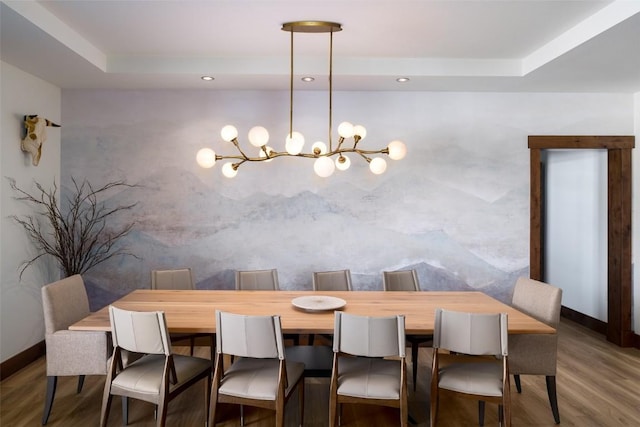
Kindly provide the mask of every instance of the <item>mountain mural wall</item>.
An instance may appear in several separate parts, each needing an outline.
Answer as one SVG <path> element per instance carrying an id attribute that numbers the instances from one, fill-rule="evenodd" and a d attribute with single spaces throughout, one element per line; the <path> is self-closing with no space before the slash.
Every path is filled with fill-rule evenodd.
<path id="1" fill-rule="evenodd" d="M 362 143 L 380 148 L 396 137 L 406 142 L 410 154 L 400 162 L 389 161 L 387 173 L 377 177 L 369 173 L 366 163 L 353 158 L 350 170 L 325 179 L 315 177 L 308 159 L 277 159 L 267 165 L 243 165 L 233 181 L 222 177 L 219 164 L 212 170 L 199 169 L 194 154 L 205 145 L 230 154 L 233 147 L 217 136 L 227 117 L 236 118 L 239 130 L 258 124 L 284 132 L 287 110 L 280 92 L 254 94 L 261 103 L 283 111 L 283 118 L 269 116 L 272 123 L 258 123 L 259 112 L 247 107 L 253 94 L 243 94 L 241 104 L 233 93 L 202 91 L 65 91 L 63 95 L 62 162 L 63 198 L 71 178 L 86 178 L 96 185 L 121 178 L 136 186 L 110 196 L 109 205 L 137 203 L 134 209 L 116 221 L 136 221 L 135 231 L 122 241 L 136 257 L 120 257 L 98 266 L 85 275 L 93 309 L 101 307 L 133 289 L 150 287 L 150 270 L 160 268 L 192 267 L 199 289 L 232 289 L 235 270 L 277 268 L 282 289 L 311 289 L 311 272 L 351 268 L 355 290 L 382 289 L 381 271 L 416 268 L 423 290 L 480 290 L 507 302 L 517 276 L 528 275 L 529 213 L 527 134 L 562 130 L 581 120 L 618 102 L 616 96 L 602 96 L 602 102 L 585 105 L 580 95 L 542 108 L 545 99 L 538 95 L 426 94 L 392 93 L 383 95 L 366 93 L 337 94 L 336 104 L 344 97 L 359 101 L 360 109 L 348 113 L 368 128 L 368 136 Z M 305 118 L 312 132 L 326 134 L 324 119 Z M 315 104 L 318 94 L 310 92 L 297 101 L 308 108 Z M 560 119 L 548 110 L 565 110 L 582 103 L 582 107 Z M 285 144 L 271 135 L 278 150 Z"/>

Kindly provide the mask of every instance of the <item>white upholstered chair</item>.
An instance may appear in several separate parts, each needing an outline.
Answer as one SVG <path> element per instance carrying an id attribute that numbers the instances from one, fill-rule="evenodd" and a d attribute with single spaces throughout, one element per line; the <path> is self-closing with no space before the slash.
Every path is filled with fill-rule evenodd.
<path id="1" fill-rule="evenodd" d="M 208 426 L 214 427 L 218 402 L 252 406 L 275 410 L 275 426 L 280 427 L 284 426 L 284 411 L 286 403 L 292 394 L 293 390 L 297 388 L 299 397 L 299 424 L 302 425 L 304 414 L 304 367 L 303 363 L 287 362 L 285 354 L 280 320 L 280 316 L 253 316 L 228 313 L 216 310 L 216 356 L 214 374 L 211 392 L 211 406 Z M 228 369 L 224 368 L 224 355 L 233 356 L 234 361 Z M 241 425 L 245 424 L 241 405 Z"/>
<path id="2" fill-rule="evenodd" d="M 195 290 L 195 284 L 191 268 L 181 268 L 179 269 L 151 270 L 151 289 L 156 290 Z M 171 334 L 172 343 L 185 340 L 189 340 L 190 346 L 190 355 L 194 355 L 195 339 L 201 336 L 206 336 L 206 334 L 191 334 L 182 333 L 178 334 Z"/>
<path id="3" fill-rule="evenodd" d="M 558 333 L 553 334 L 521 334 L 509 336 L 509 371 L 514 376 L 517 392 L 521 393 L 520 375 L 545 375 L 548 396 L 555 423 L 560 424 L 559 411 L 557 401 L 556 380 Z M 543 282 L 522 277 L 517 280 L 512 297 L 512 306 L 530 316 L 554 328 L 558 327 L 561 309 L 562 289 Z"/>
<path id="4" fill-rule="evenodd" d="M 195 383 L 206 379 L 205 394 L 205 421 L 208 417 L 209 395 L 211 380 L 212 364 L 211 360 L 190 356 L 173 354 L 165 319 L 163 312 L 138 312 L 123 310 L 110 305 L 109 310 L 114 350 L 104 389 L 100 426 L 106 427 L 113 395 L 123 396 L 123 425 L 128 424 L 126 399 L 131 398 L 145 401 L 157 405 L 156 426 L 165 426 L 168 402 Z M 141 358 L 123 367 L 121 356 L 123 350 L 143 354 Z"/>
<path id="5" fill-rule="evenodd" d="M 416 270 L 411 270 L 389 271 L 383 271 L 383 289 L 386 291 L 421 291 Z M 411 344 L 413 383 L 413 389 L 416 390 L 417 384 L 418 358 L 420 344 L 430 343 L 433 339 L 433 335 L 407 335 L 406 339 Z"/>
<path id="6" fill-rule="evenodd" d="M 69 326 L 89 315 L 90 311 L 88 298 L 83 280 L 80 275 L 73 275 L 42 287 L 42 295 L 45 329 L 47 386 L 44 410 L 42 420 L 43 425 L 47 423 L 50 415 L 56 390 L 58 376 L 79 376 L 77 391 L 79 394 L 82 389 L 85 375 L 105 375 L 107 371 L 107 361 L 111 353 L 111 341 L 106 332 L 72 331 L 68 330 Z"/>
<path id="7" fill-rule="evenodd" d="M 441 390 L 468 398 L 498 403 L 500 410 L 500 418 L 506 427 L 510 427 L 511 417 L 508 360 L 508 340 L 507 317 L 505 313 L 488 314 L 459 312 L 437 309 L 435 315 L 431 387 L 431 409 L 430 418 L 432 427 L 436 424 L 438 407 Z"/>
<path id="8" fill-rule="evenodd" d="M 334 426 L 340 422 L 341 405 L 345 403 L 365 403 L 399 408 L 400 416 L 399 425 L 406 426 L 408 421 L 408 411 L 405 354 L 405 327 L 404 316 L 376 317 L 358 316 L 336 311 L 335 316 L 333 345 L 334 359 L 330 387 L 329 425 Z"/>

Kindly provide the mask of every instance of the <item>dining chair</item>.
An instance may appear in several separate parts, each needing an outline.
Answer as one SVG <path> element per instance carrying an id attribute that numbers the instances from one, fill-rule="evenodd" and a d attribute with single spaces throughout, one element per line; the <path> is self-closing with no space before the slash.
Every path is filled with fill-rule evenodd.
<path id="1" fill-rule="evenodd" d="M 269 269 L 266 270 L 236 271 L 235 278 L 236 278 L 235 283 L 236 290 L 279 290 L 279 286 L 277 269 Z"/>
<path id="2" fill-rule="evenodd" d="M 277 269 L 267 269 L 265 270 L 258 270 L 236 271 L 235 278 L 235 286 L 236 290 L 279 290 L 279 283 Z M 299 344 L 299 334 L 285 334 L 285 339 L 292 340 L 295 346 Z"/>
<path id="3" fill-rule="evenodd" d="M 430 426 L 435 427 L 441 390 L 463 397 L 476 399 L 480 402 L 488 401 L 499 404 L 500 421 L 507 427 L 511 425 L 511 412 L 509 378 L 507 313 L 471 313 L 436 309 L 435 317 L 432 364 Z"/>
<path id="4" fill-rule="evenodd" d="M 416 270 L 411 270 L 389 271 L 383 271 L 383 287 L 384 291 L 421 291 Z M 414 391 L 416 390 L 417 384 L 418 361 L 419 345 L 432 342 L 433 335 L 407 335 L 406 339 L 411 345 L 413 384 Z"/>
<path id="5" fill-rule="evenodd" d="M 349 269 L 344 269 L 342 270 L 328 271 L 314 272 L 312 278 L 312 286 L 314 291 L 352 291 L 351 273 Z M 315 334 L 309 334 L 309 344 L 314 346 L 315 338 Z M 327 340 L 331 341 L 332 337 L 329 335 L 323 335 Z"/>
<path id="6" fill-rule="evenodd" d="M 128 424 L 128 397 L 155 404 L 157 408 L 156 423 L 158 427 L 166 425 L 168 402 L 197 382 L 206 379 L 205 396 L 205 420 L 208 419 L 209 395 L 211 384 L 212 363 L 210 360 L 186 355 L 173 354 L 164 313 L 160 311 L 144 312 L 127 311 L 109 305 L 109 312 L 114 350 L 104 388 L 100 427 L 106 427 L 113 395 L 120 395 L 123 400 L 123 426 Z M 121 355 L 123 350 L 143 354 L 141 358 L 125 366 L 122 363 Z"/>
<path id="7" fill-rule="evenodd" d="M 509 371 L 514 377 L 517 392 L 521 393 L 520 375 L 545 375 L 548 396 L 555 423 L 560 423 L 556 389 L 556 380 L 558 333 L 553 334 L 517 334 L 509 337 Z M 516 283 L 512 298 L 512 306 L 522 312 L 544 323 L 557 329 L 559 322 L 561 309 L 562 289 L 543 282 L 523 277 L 519 277 Z"/>
<path id="8" fill-rule="evenodd" d="M 405 319 L 403 315 L 380 317 L 374 317 L 354 315 L 335 310 L 333 347 L 334 355 L 330 389 L 329 426 L 340 424 L 341 405 L 345 403 L 363 403 L 400 408 L 400 426 L 406 426 L 408 421 L 408 407 L 405 352 Z"/>
<path id="9" fill-rule="evenodd" d="M 151 290 L 195 290 L 195 285 L 191 268 L 182 268 L 180 269 L 151 270 Z M 190 346 L 190 356 L 194 355 L 195 342 L 196 338 L 208 335 L 206 334 L 198 334 L 174 333 L 170 335 L 173 343 L 185 340 L 189 340 Z"/>
<path id="10" fill-rule="evenodd" d="M 349 269 L 343 269 L 345 270 L 313 272 L 313 291 L 351 291 L 352 289 L 351 275 Z"/>
<path id="11" fill-rule="evenodd" d="M 110 355 L 112 346 L 108 334 L 104 332 L 70 331 L 68 327 L 90 314 L 89 302 L 85 286 L 81 275 L 74 275 L 43 286 L 41 292 L 42 296 L 45 332 L 47 385 L 42 424 L 47 424 L 51 412 L 59 376 L 78 376 L 77 394 L 82 391 L 85 375 L 107 375 L 107 362 Z"/>
<path id="12" fill-rule="evenodd" d="M 304 364 L 287 361 L 284 348 L 280 316 L 257 316 L 236 314 L 216 310 L 216 354 L 214 374 L 211 389 L 211 399 L 208 426 L 214 427 L 218 403 L 241 404 L 241 425 L 244 425 L 242 405 L 271 409 L 275 411 L 275 426 L 280 427 L 284 426 L 284 415 L 286 403 L 292 395 L 292 391 L 297 388 L 299 403 L 299 425 L 302 425 L 304 417 Z M 224 355 L 233 356 L 234 362 L 225 370 Z"/>

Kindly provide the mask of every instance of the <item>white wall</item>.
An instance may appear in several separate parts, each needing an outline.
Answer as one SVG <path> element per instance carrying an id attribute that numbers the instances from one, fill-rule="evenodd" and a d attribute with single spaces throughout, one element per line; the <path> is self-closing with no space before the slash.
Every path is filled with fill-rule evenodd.
<path id="1" fill-rule="evenodd" d="M 607 150 L 548 150 L 545 154 L 545 196 L 546 212 L 545 235 L 545 281 L 563 289 L 563 305 L 576 311 L 606 322 L 607 318 L 607 163 Z"/>
<path id="2" fill-rule="evenodd" d="M 19 270 L 22 263 L 34 256 L 33 248 L 23 229 L 8 216 L 29 214 L 28 206 L 13 199 L 14 195 L 5 177 L 14 178 L 19 187 L 32 191 L 36 181 L 47 187 L 60 178 L 60 149 L 61 133 L 58 129 L 48 128 L 48 138 L 43 147 L 42 157 L 37 167 L 32 166 L 30 157 L 20 149 L 23 127 L 22 121 L 25 114 L 37 114 L 60 124 L 61 110 L 61 90 L 6 63 L 0 61 L 1 128 L 0 167 L 0 358 L 2 362 L 42 340 L 44 336 L 44 330 L 40 290 L 43 284 L 58 278 L 57 269 L 49 262 L 44 261 L 26 270 L 20 281 Z"/>

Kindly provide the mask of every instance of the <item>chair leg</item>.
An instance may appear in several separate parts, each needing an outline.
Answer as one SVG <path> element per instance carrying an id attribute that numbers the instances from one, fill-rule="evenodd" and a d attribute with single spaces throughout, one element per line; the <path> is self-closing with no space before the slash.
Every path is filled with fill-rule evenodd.
<path id="1" fill-rule="evenodd" d="M 168 404 L 166 396 L 162 398 L 161 398 L 159 403 L 157 407 L 158 415 L 157 413 L 156 426 L 159 427 L 164 427 L 166 423 L 167 412 L 167 408 Z"/>
<path id="2" fill-rule="evenodd" d="M 413 376 L 413 388 L 416 392 L 417 382 L 418 359 L 419 343 L 415 342 L 414 342 L 412 344 L 412 354 Z"/>
<path id="3" fill-rule="evenodd" d="M 514 380 L 518 394 L 522 392 L 521 386 L 520 375 L 514 375 Z"/>
<path id="4" fill-rule="evenodd" d="M 46 396 L 44 410 L 42 420 L 42 425 L 46 425 L 48 421 L 52 407 L 53 402 L 56 390 L 57 382 L 57 376 L 47 376 Z"/>
<path id="5" fill-rule="evenodd" d="M 121 396 L 122 416 L 122 422 L 124 426 L 128 425 L 128 405 L 129 401 L 128 397 L 124 396 Z"/>
<path id="6" fill-rule="evenodd" d="M 82 390 L 85 378 L 85 375 L 80 375 L 78 378 L 77 393 L 79 394 Z"/>
<path id="7" fill-rule="evenodd" d="M 308 339 L 308 345 L 312 346 L 314 345 L 315 335 L 316 334 L 309 334 Z"/>
<path id="8" fill-rule="evenodd" d="M 195 341 L 195 337 L 191 337 L 190 340 L 190 356 L 193 356 L 194 354 Z"/>
<path id="9" fill-rule="evenodd" d="M 555 423 L 560 425 L 559 408 L 558 410 L 556 387 L 556 376 L 546 376 L 546 382 L 549 399 Z"/>
<path id="10" fill-rule="evenodd" d="M 299 426 L 303 426 L 304 424 L 304 406 L 305 386 L 305 382 L 304 378 L 299 382 L 298 386 L 299 390 Z"/>
<path id="11" fill-rule="evenodd" d="M 479 418 L 478 423 L 479 421 L 479 426 L 484 426 L 485 405 L 485 402 L 481 400 L 479 401 L 478 402 L 478 414 Z"/>

